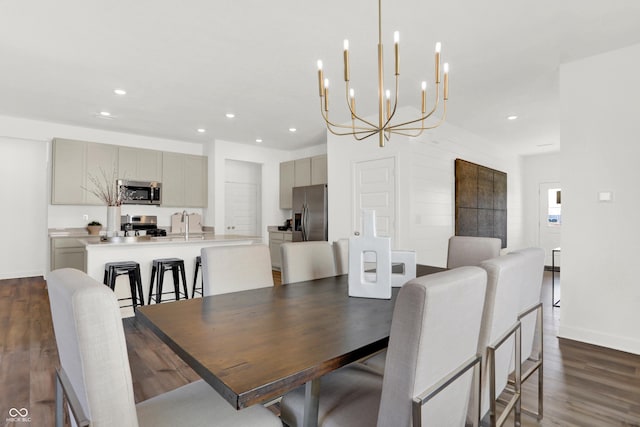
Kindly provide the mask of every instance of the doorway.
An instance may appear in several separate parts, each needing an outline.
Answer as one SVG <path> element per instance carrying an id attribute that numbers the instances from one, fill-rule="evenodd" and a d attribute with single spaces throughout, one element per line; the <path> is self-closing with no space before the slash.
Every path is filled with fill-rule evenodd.
<path id="1" fill-rule="evenodd" d="M 225 164 L 225 234 L 236 234 L 250 236 L 260 235 L 259 231 L 261 227 L 261 190 L 262 164 L 226 159 Z"/>
<path id="2" fill-rule="evenodd" d="M 395 210 L 395 158 L 387 158 L 357 162 L 354 166 L 354 198 L 352 207 L 354 230 L 362 231 L 362 209 L 375 209 L 376 221 L 376 232 L 378 236 L 391 237 L 393 248 L 395 244 Z"/>
<path id="3" fill-rule="evenodd" d="M 552 266 L 552 250 L 561 246 L 561 232 L 562 224 L 561 201 L 562 197 L 561 186 L 558 182 L 539 183 L 539 216 L 538 245 L 545 250 L 545 266 Z M 555 267 L 559 266 L 560 256 L 556 254 Z"/>

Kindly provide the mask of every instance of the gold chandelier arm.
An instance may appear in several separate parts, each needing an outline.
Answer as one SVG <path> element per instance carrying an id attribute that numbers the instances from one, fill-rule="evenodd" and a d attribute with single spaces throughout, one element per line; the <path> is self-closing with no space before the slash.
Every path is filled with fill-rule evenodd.
<path id="1" fill-rule="evenodd" d="M 439 103 L 439 83 L 436 83 L 436 96 L 433 108 L 430 112 L 416 119 L 409 121 L 392 125 L 387 128 L 392 131 L 396 129 L 400 129 L 407 125 L 420 122 L 425 120 L 429 118 L 430 116 L 434 114 L 438 107 Z M 446 110 L 446 99 L 443 103 Z M 422 127 L 425 129 L 430 129 L 427 127 Z"/>
<path id="2" fill-rule="evenodd" d="M 328 117 L 328 113 L 322 107 L 323 103 L 321 98 L 320 102 L 321 106 L 321 114 L 328 127 L 331 126 L 335 128 L 353 129 L 355 130 L 357 129 L 360 133 L 367 132 L 371 132 L 375 130 L 367 127 L 357 127 L 338 124 L 332 122 Z M 343 134 L 348 136 L 351 132 Z"/>
<path id="3" fill-rule="evenodd" d="M 372 123 L 357 115 L 354 111 L 351 104 L 349 95 L 350 89 L 350 88 L 348 80 L 345 85 L 346 90 L 345 95 L 346 93 L 346 102 L 350 113 L 352 118 L 352 120 L 357 120 L 371 127 L 371 128 L 378 129 L 378 126 Z"/>
<path id="4" fill-rule="evenodd" d="M 439 121 L 432 125 L 428 126 L 422 126 L 418 128 L 405 128 L 400 126 L 402 126 L 413 122 L 408 122 L 404 124 L 394 126 L 394 129 L 389 129 L 391 133 L 402 135 L 406 135 L 401 132 L 412 131 L 412 130 L 421 131 L 416 135 L 407 135 L 408 136 L 418 136 L 425 130 L 433 129 L 441 125 L 445 121 L 447 113 L 446 100 L 443 104 L 443 114 Z"/>

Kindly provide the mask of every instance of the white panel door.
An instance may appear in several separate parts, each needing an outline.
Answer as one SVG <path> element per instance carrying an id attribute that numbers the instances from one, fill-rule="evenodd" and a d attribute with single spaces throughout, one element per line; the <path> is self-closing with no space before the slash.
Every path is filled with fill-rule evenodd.
<path id="1" fill-rule="evenodd" d="M 354 198 L 352 208 L 354 231 L 361 232 L 362 209 L 374 209 L 376 216 L 376 232 L 378 236 L 391 237 L 394 247 L 395 229 L 395 158 L 383 158 L 385 159 L 372 160 L 354 163 Z"/>
<path id="2" fill-rule="evenodd" d="M 562 226 L 561 203 L 557 203 L 557 194 L 561 189 L 560 183 L 554 182 L 549 183 L 539 183 L 539 222 L 538 245 L 545 250 L 545 265 L 552 266 L 551 254 L 552 249 L 556 248 L 561 246 L 561 230 Z M 556 254 L 555 265 L 559 267 L 560 256 Z"/>
<path id="3" fill-rule="evenodd" d="M 258 235 L 258 196 L 257 185 L 252 183 L 240 183 L 226 182 L 225 187 L 225 234 L 235 234 L 253 236 Z"/>

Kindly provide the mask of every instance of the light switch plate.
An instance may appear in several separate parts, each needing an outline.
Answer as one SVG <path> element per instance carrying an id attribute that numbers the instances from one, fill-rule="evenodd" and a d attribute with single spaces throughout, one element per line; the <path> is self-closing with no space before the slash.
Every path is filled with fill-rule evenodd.
<path id="1" fill-rule="evenodd" d="M 598 195 L 598 200 L 601 202 L 611 202 L 613 197 L 613 196 L 612 192 L 608 191 L 604 191 L 606 192 L 599 192 Z"/>

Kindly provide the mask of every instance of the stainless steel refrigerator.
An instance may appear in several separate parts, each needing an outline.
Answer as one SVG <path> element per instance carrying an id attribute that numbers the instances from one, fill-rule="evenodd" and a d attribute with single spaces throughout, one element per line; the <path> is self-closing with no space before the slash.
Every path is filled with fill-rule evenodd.
<path id="1" fill-rule="evenodd" d="M 293 241 L 328 241 L 328 229 L 327 188 L 326 184 L 315 185 L 300 187 L 294 187 L 292 193 L 292 202 L 294 226 L 293 231 Z"/>

